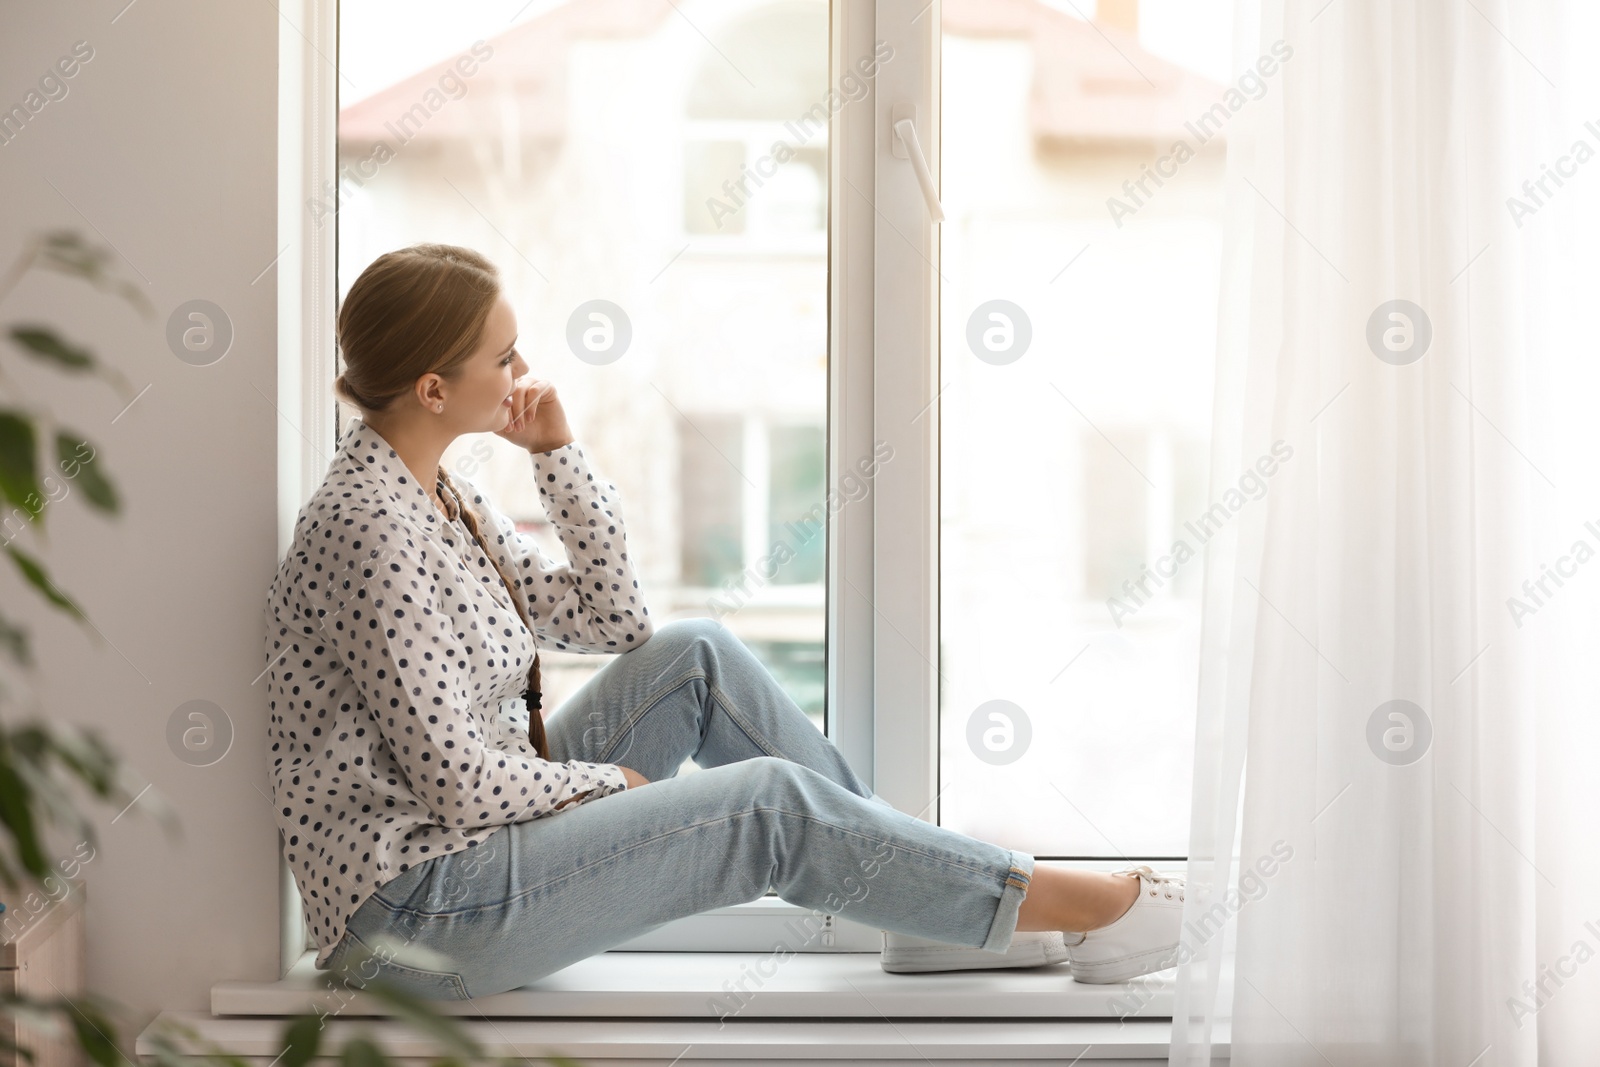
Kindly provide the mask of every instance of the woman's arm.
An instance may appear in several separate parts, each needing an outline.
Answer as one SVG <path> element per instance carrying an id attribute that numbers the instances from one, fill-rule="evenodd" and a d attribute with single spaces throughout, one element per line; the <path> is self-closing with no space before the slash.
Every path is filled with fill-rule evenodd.
<path id="1" fill-rule="evenodd" d="M 447 568 L 423 546 L 389 544 L 373 559 L 351 562 L 343 575 L 335 574 L 323 583 L 320 628 L 328 643 L 354 679 L 376 725 L 412 791 L 442 826 L 476 826 L 510 824 L 550 814 L 565 802 L 581 795 L 605 796 L 628 787 L 621 766 L 574 760 L 558 763 L 495 748 L 486 742 L 484 724 L 472 707 L 470 667 L 448 612 L 433 606 L 430 591 Z"/>
<path id="2" fill-rule="evenodd" d="M 628 551 L 618 489 L 594 475 L 579 445 L 569 444 L 531 455 L 542 505 L 562 544 L 566 559 L 554 562 L 477 488 L 468 482 L 464 494 L 501 566 L 522 593 L 541 648 L 574 652 L 625 652 L 646 642 L 654 629 Z"/>

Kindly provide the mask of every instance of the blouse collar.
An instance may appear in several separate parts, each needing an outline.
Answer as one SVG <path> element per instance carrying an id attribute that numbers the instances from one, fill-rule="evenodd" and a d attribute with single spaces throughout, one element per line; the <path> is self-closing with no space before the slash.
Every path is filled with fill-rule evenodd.
<path id="1" fill-rule="evenodd" d="M 402 513 L 413 508 L 421 513 L 424 522 L 437 525 L 445 521 L 440 514 L 429 487 L 419 482 L 386 439 L 357 414 L 347 423 L 340 447 L 340 454 L 343 459 L 367 472 L 371 480 Z M 452 522 L 459 512 L 452 494 L 446 489 L 442 494 Z"/>

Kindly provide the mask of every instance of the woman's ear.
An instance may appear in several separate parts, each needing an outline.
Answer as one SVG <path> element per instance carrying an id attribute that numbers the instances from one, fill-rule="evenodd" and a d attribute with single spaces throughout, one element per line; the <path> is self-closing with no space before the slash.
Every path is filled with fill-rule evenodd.
<path id="1" fill-rule="evenodd" d="M 415 386 L 415 394 L 421 407 L 427 411 L 438 412 L 445 402 L 443 385 L 445 380 L 436 373 L 430 372 L 420 377 Z"/>

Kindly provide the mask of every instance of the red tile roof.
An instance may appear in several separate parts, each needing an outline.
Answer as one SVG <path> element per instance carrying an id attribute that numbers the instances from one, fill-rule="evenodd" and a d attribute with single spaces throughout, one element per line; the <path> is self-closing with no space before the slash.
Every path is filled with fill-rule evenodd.
<path id="1" fill-rule="evenodd" d="M 947 35 L 966 37 L 1014 37 L 1031 41 L 1034 61 L 1034 79 L 1029 103 L 1033 128 L 1038 139 L 1072 142 L 1168 142 L 1185 134 L 1183 126 L 1217 102 L 1223 87 L 1142 49 L 1136 36 L 1116 28 L 1088 22 L 1031 0 L 942 0 L 942 28 Z"/>
<path id="2" fill-rule="evenodd" d="M 1187 134 L 1183 127 L 1217 102 L 1224 87 L 1142 49 L 1135 36 L 1114 27 L 1087 22 L 1032 0 L 942 0 L 942 24 L 946 35 L 971 38 L 1010 37 L 1031 42 L 1035 74 L 1028 107 L 1036 139 L 1069 143 L 1168 143 Z M 473 90 L 510 79 L 519 96 L 514 118 L 524 139 L 559 140 L 565 133 L 567 60 L 571 44 L 579 38 L 640 37 L 654 33 L 674 11 L 670 0 L 578 0 L 515 27 L 489 41 L 494 53 L 467 81 L 468 96 L 441 104 L 436 87 L 457 59 L 454 55 L 340 111 L 340 139 L 353 142 L 401 141 L 393 124 L 409 110 L 423 120 L 415 136 L 424 140 L 461 138 L 471 134 L 503 135 L 506 118 L 491 93 Z"/>
<path id="3" fill-rule="evenodd" d="M 507 30 L 486 42 L 494 54 L 463 81 L 469 86 L 466 96 L 429 107 L 428 94 L 455 65 L 460 56 L 473 56 L 465 49 L 339 111 L 340 140 L 359 142 L 387 141 L 393 148 L 406 137 L 395 134 L 394 124 L 420 104 L 429 111 L 415 136 L 423 140 L 464 138 L 471 134 L 504 135 L 506 119 L 491 93 L 482 89 L 510 80 L 517 94 L 515 118 L 524 139 L 559 139 L 564 135 L 566 119 L 567 61 L 571 45 L 577 38 L 638 37 L 653 33 L 674 10 L 669 0 L 577 0 Z"/>

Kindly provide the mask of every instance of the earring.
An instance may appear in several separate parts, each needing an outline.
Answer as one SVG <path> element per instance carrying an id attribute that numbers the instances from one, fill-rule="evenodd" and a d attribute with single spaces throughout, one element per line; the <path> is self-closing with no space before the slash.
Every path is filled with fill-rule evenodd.
<path id="1" fill-rule="evenodd" d="M 443 404 L 439 404 L 436 409 L 438 412 L 442 412 L 443 408 Z"/>

